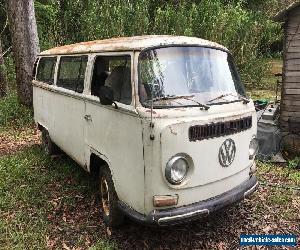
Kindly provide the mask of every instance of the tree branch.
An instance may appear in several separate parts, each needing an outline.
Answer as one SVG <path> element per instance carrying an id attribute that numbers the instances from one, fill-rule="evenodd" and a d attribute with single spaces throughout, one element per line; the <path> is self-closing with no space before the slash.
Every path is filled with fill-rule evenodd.
<path id="1" fill-rule="evenodd" d="M 0 58 L 4 57 L 5 55 L 6 54 L 11 50 L 12 46 L 10 46 L 1 56 L 0 54 Z"/>

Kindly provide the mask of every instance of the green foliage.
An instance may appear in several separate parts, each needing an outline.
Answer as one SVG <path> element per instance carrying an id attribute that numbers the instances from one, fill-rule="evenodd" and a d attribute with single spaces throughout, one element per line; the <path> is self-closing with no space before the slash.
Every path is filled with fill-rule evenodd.
<path id="1" fill-rule="evenodd" d="M 116 245 L 117 244 L 114 244 L 110 242 L 103 240 L 98 240 L 96 244 L 95 244 L 90 248 L 88 249 L 91 250 L 113 250 L 118 249 Z"/>
<path id="2" fill-rule="evenodd" d="M 298 168 L 299 166 L 300 168 L 300 157 L 296 157 L 293 159 L 288 161 L 288 167 L 294 169 Z"/>
<path id="3" fill-rule="evenodd" d="M 191 35 L 203 38 L 220 43 L 229 48 L 233 55 L 241 71 L 244 82 L 251 84 L 258 84 L 264 75 L 269 69 L 263 58 L 263 52 L 267 53 L 269 48 L 272 43 L 280 38 L 280 30 L 278 25 L 271 21 L 266 16 L 259 12 L 249 11 L 243 7 L 242 2 L 232 3 L 225 5 L 218 1 L 203 0 L 198 4 L 180 4 L 178 8 L 175 8 L 171 5 L 157 9 L 154 32 L 160 34 Z"/>
<path id="4" fill-rule="evenodd" d="M 65 157 L 55 160 L 46 155 L 38 145 L 35 145 L 24 149 L 14 154 L 4 156 L 0 156 L 0 243 L 1 249 L 69 249 L 65 246 L 70 246 L 70 249 L 87 249 L 88 246 L 95 245 L 90 249 L 117 249 L 117 245 L 109 240 L 106 240 L 99 229 L 99 222 L 98 217 L 91 217 L 91 213 L 95 212 L 97 207 L 89 207 L 94 202 L 95 186 L 86 172 L 70 159 Z M 69 220 L 64 222 L 65 215 Z"/>
<path id="5" fill-rule="evenodd" d="M 15 65 L 12 57 L 11 55 L 9 56 L 4 58 L 5 62 L 5 67 L 6 73 L 8 80 L 8 81 L 10 84 L 14 84 L 16 80 L 15 69 Z M 12 87 L 14 86 L 9 86 Z"/>
<path id="6" fill-rule="evenodd" d="M 18 102 L 16 93 L 14 91 L 4 98 L 0 99 L 0 128 L 1 126 L 5 127 L 7 126 L 16 127 L 20 127 L 26 125 L 27 125 L 33 122 L 32 115 L 32 110 Z"/>
<path id="7" fill-rule="evenodd" d="M 257 1 L 237 0 L 218 0 L 214 1 L 206 0 L 168 0 L 164 1 L 144 0 L 128 0 L 124 1 L 118 0 L 78 0 L 74 1 L 66 0 L 49 0 L 45 2 L 40 0 L 35 2 L 40 37 L 42 50 L 57 45 L 112 37 L 151 34 L 165 34 L 194 36 L 217 42 L 229 48 L 233 55 L 241 72 L 243 81 L 250 86 L 256 86 L 260 84 L 263 76 L 269 69 L 267 64 L 262 58 L 273 53 L 270 49 L 271 45 L 275 43 L 280 44 L 281 38 L 280 26 L 272 21 L 270 17 L 279 5 L 277 0 Z"/>

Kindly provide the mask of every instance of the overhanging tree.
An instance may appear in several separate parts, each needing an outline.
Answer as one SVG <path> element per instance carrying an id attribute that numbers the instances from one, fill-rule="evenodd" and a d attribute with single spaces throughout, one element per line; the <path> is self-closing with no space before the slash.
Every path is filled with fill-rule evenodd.
<path id="1" fill-rule="evenodd" d="M 34 62 L 39 52 L 39 41 L 37 31 L 36 21 L 34 8 L 34 4 L 33 0 L 8 0 L 7 11 L 8 11 L 10 32 L 11 32 L 13 53 L 15 63 L 16 73 L 16 80 L 17 90 L 19 102 L 28 106 L 32 105 L 32 74 Z"/>

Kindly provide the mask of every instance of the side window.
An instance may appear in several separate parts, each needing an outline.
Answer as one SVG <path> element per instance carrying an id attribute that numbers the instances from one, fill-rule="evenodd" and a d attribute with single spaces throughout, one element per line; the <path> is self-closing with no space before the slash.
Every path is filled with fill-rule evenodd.
<path id="1" fill-rule="evenodd" d="M 81 93 L 83 92 L 84 86 L 85 73 L 88 59 L 88 56 L 64 56 L 66 57 L 61 57 L 60 62 L 57 82 L 57 86 L 76 91 L 76 92 Z"/>
<path id="2" fill-rule="evenodd" d="M 52 85 L 54 82 L 54 76 L 56 60 L 56 57 L 41 57 L 39 61 L 37 73 L 36 78 L 36 80 L 47 83 L 47 84 Z"/>
<path id="3" fill-rule="evenodd" d="M 114 93 L 114 100 L 126 104 L 130 104 L 132 99 L 131 73 L 131 56 L 127 55 L 125 56 L 98 56 L 95 61 L 94 69 L 91 87 L 91 94 L 97 96 L 99 95 L 99 91 L 101 86 L 106 86 L 111 87 Z"/>

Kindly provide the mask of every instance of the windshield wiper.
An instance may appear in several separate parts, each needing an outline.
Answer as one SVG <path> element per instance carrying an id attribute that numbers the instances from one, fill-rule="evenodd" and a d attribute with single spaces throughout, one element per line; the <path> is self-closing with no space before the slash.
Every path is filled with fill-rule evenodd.
<path id="1" fill-rule="evenodd" d="M 223 94 L 215 98 L 208 101 L 208 103 L 210 103 L 217 100 L 221 99 L 228 96 L 238 97 L 239 98 L 238 101 L 243 101 L 244 104 L 246 104 L 250 102 L 250 100 L 246 98 L 239 94 L 238 94 L 226 93 L 228 94 Z M 229 103 L 233 101 L 228 101 L 225 103 Z"/>
<path id="2" fill-rule="evenodd" d="M 190 99 L 190 97 L 194 97 L 194 95 L 164 95 L 164 96 L 153 98 L 152 101 L 154 102 L 162 100 L 168 100 L 183 99 L 187 100 L 192 101 L 198 104 L 198 106 L 199 106 L 205 109 L 206 110 L 207 110 L 211 107 L 205 104 L 203 104 L 193 99 Z M 151 99 L 149 100 L 147 100 L 147 102 L 151 101 Z"/>

